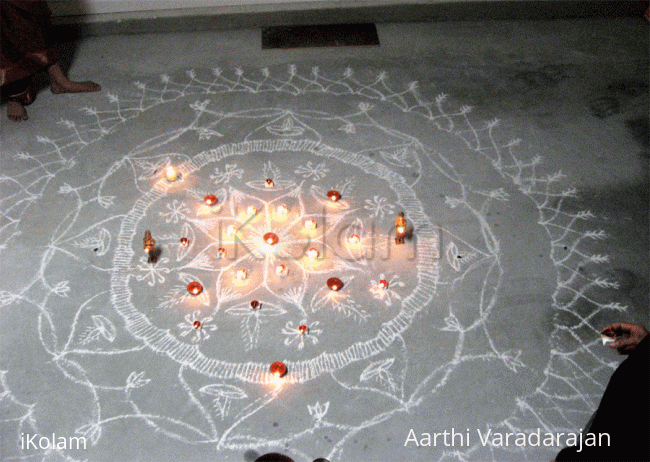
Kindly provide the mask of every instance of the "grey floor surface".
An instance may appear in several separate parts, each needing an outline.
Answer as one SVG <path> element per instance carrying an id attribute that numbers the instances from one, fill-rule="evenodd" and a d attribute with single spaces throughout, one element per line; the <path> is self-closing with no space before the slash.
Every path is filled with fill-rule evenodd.
<path id="1" fill-rule="evenodd" d="M 94 37 L 64 47 L 64 62 L 72 79 L 99 81 L 102 92 L 84 95 L 53 95 L 45 87 L 29 110 L 29 122 L 14 125 L 3 117 L 0 178 L 0 459 L 58 461 L 251 461 L 265 452 L 279 452 L 301 462 L 323 457 L 333 462 L 550 460 L 565 440 L 539 446 L 480 440 L 480 434 L 577 432 L 586 423 L 621 357 L 601 345 L 599 330 L 611 322 L 649 323 L 648 233 L 648 23 L 641 19 L 573 20 L 377 24 L 380 47 L 261 50 L 260 30 Z M 404 246 L 395 245 L 391 234 L 397 211 L 405 211 L 411 233 Z M 151 229 L 161 255 L 150 264 L 141 249 L 145 229 Z M 284 361 L 289 371 L 278 381 L 267 372 L 273 361 Z M 190 280 L 202 282 L 204 293 L 192 297 L 184 288 Z M 267 247 L 260 237 L 271 230 L 279 235 L 278 247 Z M 340 277 L 346 285 L 335 294 L 324 283 L 330 277 Z M 175 166 L 182 174 L 173 184 L 163 178 L 166 166 Z M 433 434 L 453 430 L 461 435 L 433 443 Z M 339 203 L 327 202 L 329 188 L 343 192 Z M 209 192 L 220 197 L 216 207 L 202 205 Z M 322 253 L 315 261 L 301 253 L 312 246 Z M 290 275 L 280 279 L 275 272 L 282 259 Z M 237 241 L 224 231 L 231 224 L 240 228 Z M 70 437 L 84 437 L 88 447 L 77 449 Z M 232 277 L 239 268 L 248 269 L 248 280 Z M 288 204 L 289 216 L 279 217 L 275 208 Z M 250 221 L 244 209 L 256 205 L 258 214 Z M 303 228 L 309 217 L 318 221 L 315 231 Z M 430 433 L 432 446 L 417 446 L 408 435 L 423 443 Z M 350 233 L 360 234 L 360 245 L 346 242 Z M 264 188 L 264 178 L 274 178 L 276 188 Z M 228 249 L 227 259 L 215 256 L 220 246 Z M 253 299 L 263 302 L 260 310 L 249 309 Z M 180 247 L 179 237 L 189 237 L 190 247 Z"/>

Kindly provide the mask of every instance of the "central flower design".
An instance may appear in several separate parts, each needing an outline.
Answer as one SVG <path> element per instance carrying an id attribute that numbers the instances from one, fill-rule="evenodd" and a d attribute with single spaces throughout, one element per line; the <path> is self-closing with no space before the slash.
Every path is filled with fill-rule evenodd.
<path id="1" fill-rule="evenodd" d="M 264 197 L 231 187 L 228 192 L 229 216 L 224 218 L 220 229 L 237 228 L 236 234 L 221 233 L 219 242 L 213 244 L 221 248 L 225 247 L 230 258 L 221 266 L 216 283 L 217 303 L 215 310 L 226 309 L 232 304 L 255 293 L 257 298 L 270 298 L 265 304 L 277 304 L 277 300 L 298 310 L 304 318 L 307 314 L 304 301 L 310 274 L 328 273 L 334 271 L 349 271 L 355 265 L 344 265 L 337 253 L 334 239 L 328 240 L 332 230 L 328 222 L 338 223 L 350 212 L 349 205 L 341 203 L 334 203 L 323 193 L 313 188 L 305 194 L 305 181 L 298 184 L 291 182 L 283 189 L 267 189 Z M 246 269 L 248 277 L 244 280 L 235 280 L 234 275 L 239 269 Z M 249 208 L 256 208 L 254 216 L 249 213 Z M 319 213 L 312 213 L 315 208 Z"/>

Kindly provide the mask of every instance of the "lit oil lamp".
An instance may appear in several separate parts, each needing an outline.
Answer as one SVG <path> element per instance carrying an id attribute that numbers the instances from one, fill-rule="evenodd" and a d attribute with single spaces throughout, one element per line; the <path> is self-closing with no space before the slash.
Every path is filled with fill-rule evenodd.
<path id="1" fill-rule="evenodd" d="M 352 234 L 349 239 L 349 242 L 352 244 L 358 244 L 360 241 L 360 236 L 356 234 Z"/>
<path id="2" fill-rule="evenodd" d="M 188 292 L 193 295 L 198 295 L 202 292 L 203 288 L 201 284 L 197 281 L 193 281 L 188 284 L 187 287 Z"/>
<path id="3" fill-rule="evenodd" d="M 404 212 L 399 212 L 397 217 L 394 223 L 396 231 L 396 236 L 395 240 L 396 244 L 404 244 L 404 241 L 407 223 L 406 219 L 404 217 Z"/>
<path id="4" fill-rule="evenodd" d="M 192 327 L 196 330 L 201 329 L 202 326 L 202 322 L 199 320 L 195 320 L 193 323 Z"/>
<path id="5" fill-rule="evenodd" d="M 274 362 L 270 367 L 270 371 L 276 378 L 280 378 L 286 374 L 287 370 L 287 369 L 286 365 L 281 362 Z"/>
<path id="6" fill-rule="evenodd" d="M 280 204 L 277 208 L 277 214 L 280 215 L 287 215 L 288 211 L 288 207 L 284 204 Z"/>
<path id="7" fill-rule="evenodd" d="M 269 245 L 273 245 L 278 244 L 279 240 L 278 236 L 275 233 L 269 232 L 263 236 L 264 241 Z"/>
<path id="8" fill-rule="evenodd" d="M 248 206 L 247 209 L 247 215 L 250 217 L 255 216 L 257 213 L 257 208 L 253 206 Z"/>
<path id="9" fill-rule="evenodd" d="M 333 190 L 332 190 L 327 193 L 328 198 L 333 202 L 337 202 L 341 197 L 341 196 L 340 192 Z"/>
<path id="10" fill-rule="evenodd" d="M 318 249 L 314 248 L 310 248 L 307 252 L 307 256 L 311 259 L 315 259 L 319 257 L 319 253 Z"/>
<path id="11" fill-rule="evenodd" d="M 239 280 L 245 280 L 247 277 L 247 270 L 242 268 L 242 269 L 237 270 L 236 274 L 236 278 Z"/>
<path id="12" fill-rule="evenodd" d="M 181 237 L 183 238 L 180 238 L 180 244 L 184 247 L 188 247 L 189 243 L 189 239 L 185 237 Z"/>
<path id="13" fill-rule="evenodd" d="M 227 252 L 228 251 L 224 248 L 218 248 L 217 251 L 217 257 L 219 258 L 223 258 L 226 256 Z"/>
<path id="14" fill-rule="evenodd" d="M 308 333 L 309 330 L 307 325 L 300 325 L 298 328 L 299 331 L 301 335 L 309 334 Z"/>
<path id="15" fill-rule="evenodd" d="M 316 229 L 317 227 L 316 221 L 313 219 L 307 219 L 304 224 L 305 228 L 310 229 Z"/>
<path id="16" fill-rule="evenodd" d="M 237 227 L 234 225 L 229 225 L 226 230 L 226 234 L 229 236 L 234 236 L 237 232 Z"/>
<path id="17" fill-rule="evenodd" d="M 271 178 L 265 180 L 265 187 L 268 188 L 273 188 L 274 186 L 274 182 Z"/>
<path id="18" fill-rule="evenodd" d="M 256 300 L 252 300 L 250 303 L 250 305 L 251 309 L 255 310 L 261 308 L 261 304 L 260 302 Z"/>
<path id="19" fill-rule="evenodd" d="M 336 291 L 340 290 L 343 286 L 343 282 L 339 278 L 333 277 L 334 278 L 329 278 L 327 281 L 327 285 L 331 290 Z"/>
<path id="20" fill-rule="evenodd" d="M 218 201 L 217 197 L 215 195 L 211 194 L 205 196 L 204 201 L 206 205 L 211 206 L 217 203 Z"/>
<path id="21" fill-rule="evenodd" d="M 387 289 L 388 285 L 388 281 L 384 279 L 380 279 L 378 284 L 381 289 Z"/>
<path id="22" fill-rule="evenodd" d="M 283 264 L 281 264 L 276 267 L 276 274 L 281 277 L 284 277 L 288 275 L 289 270 L 287 266 Z"/>
<path id="23" fill-rule="evenodd" d="M 143 239 L 143 250 L 147 253 L 151 255 L 155 250 L 155 246 L 156 242 L 154 238 L 152 236 L 150 230 L 146 230 L 145 235 Z"/>
<path id="24" fill-rule="evenodd" d="M 168 166 L 166 169 L 166 178 L 168 182 L 174 182 L 178 177 L 178 173 L 172 166 Z"/>

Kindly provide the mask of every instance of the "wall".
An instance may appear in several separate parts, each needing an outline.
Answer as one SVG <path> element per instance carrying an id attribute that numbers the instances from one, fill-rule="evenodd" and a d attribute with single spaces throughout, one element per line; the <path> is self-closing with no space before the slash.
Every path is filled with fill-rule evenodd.
<path id="1" fill-rule="evenodd" d="M 249 10 L 258 11 L 265 10 L 274 11 L 322 8 L 340 8 L 404 4 L 425 4 L 440 3 L 439 1 L 423 0 L 396 0 L 390 1 L 374 0 L 338 0 L 334 1 L 314 0 L 47 0 L 56 16 L 108 14 L 136 12 L 169 12 L 173 10 L 180 10 L 185 11 L 194 9 L 203 10 L 210 9 L 228 12 L 245 12 Z"/>
<path id="2" fill-rule="evenodd" d="M 641 17 L 649 3 L 643 0 L 47 0 L 59 23 L 107 23 L 125 20 L 167 20 L 163 27 L 173 26 L 169 21 L 180 18 L 220 18 L 219 27 L 229 27 L 240 24 L 242 16 L 248 25 L 272 25 L 305 23 L 366 21 L 385 22 L 429 20 L 540 19 L 595 17 Z M 185 22 L 183 31 L 189 26 Z"/>

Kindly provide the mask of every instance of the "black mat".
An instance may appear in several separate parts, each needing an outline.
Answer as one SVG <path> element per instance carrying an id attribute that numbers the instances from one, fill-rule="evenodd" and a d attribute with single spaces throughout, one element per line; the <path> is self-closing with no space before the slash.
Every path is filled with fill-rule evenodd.
<path id="1" fill-rule="evenodd" d="M 375 24 L 336 24 L 331 25 L 285 26 L 266 27 L 262 31 L 262 49 L 317 47 L 360 46 L 380 46 Z"/>

